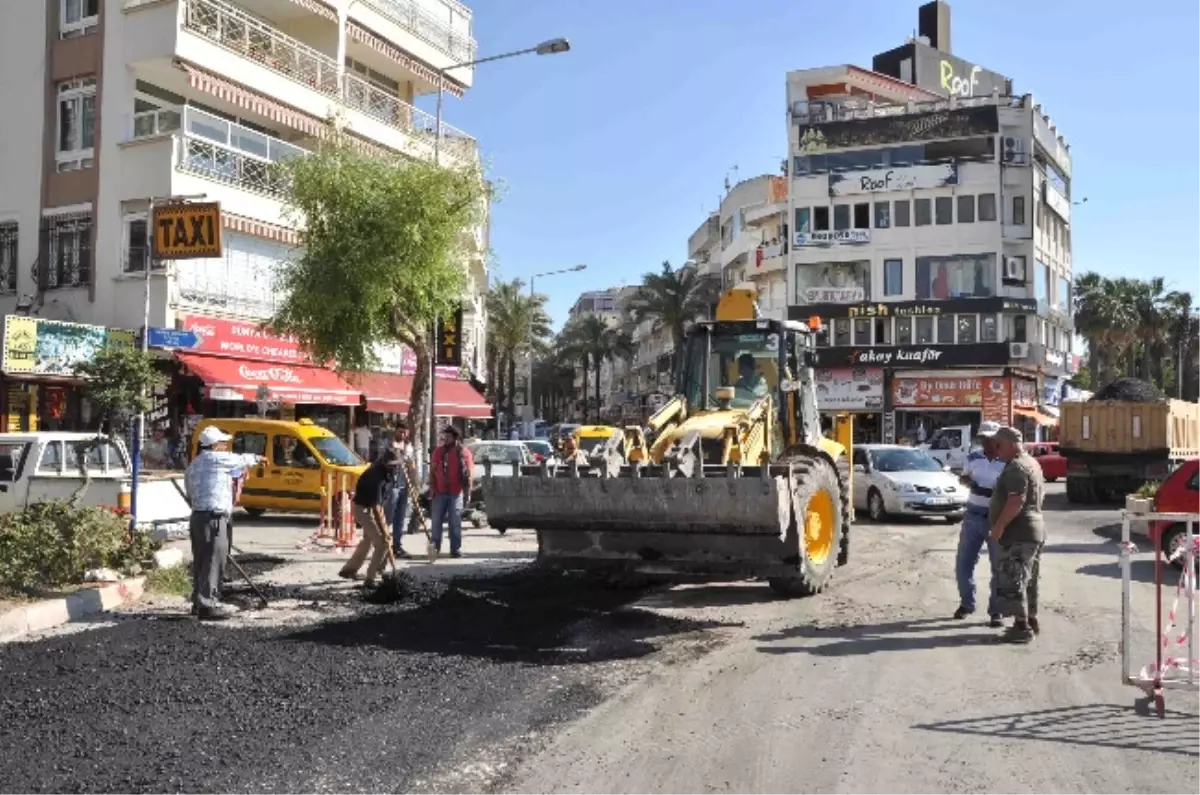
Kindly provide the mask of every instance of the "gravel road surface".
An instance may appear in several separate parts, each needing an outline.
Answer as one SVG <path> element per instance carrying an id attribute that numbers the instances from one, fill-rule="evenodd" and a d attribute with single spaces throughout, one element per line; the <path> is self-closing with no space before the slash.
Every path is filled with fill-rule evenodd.
<path id="1" fill-rule="evenodd" d="M 1043 636 L 1028 648 L 997 645 L 981 621 L 954 622 L 953 551 L 958 527 L 920 523 L 860 525 L 855 559 L 833 590 L 812 600 L 776 601 L 764 585 L 744 583 L 613 593 L 568 577 L 516 572 L 442 582 L 416 579 L 404 604 L 369 607 L 328 577 L 333 564 L 305 563 L 325 577 L 299 580 L 275 558 L 257 558 L 253 575 L 275 580 L 267 594 L 278 607 L 226 625 L 198 625 L 167 603 L 144 606 L 74 630 L 0 648 L 0 791 L 130 791 L 581 791 L 1196 792 L 1197 787 L 1197 698 L 1190 693 L 1168 693 L 1169 717 L 1159 720 L 1134 707 L 1139 692 L 1118 683 L 1119 581 L 1112 511 L 1065 511 L 1059 487 L 1052 496 L 1054 537 L 1043 568 Z M 1138 647 L 1148 663 L 1153 653 L 1149 585 L 1139 581 Z M 509 567 L 529 550 L 529 538 L 487 539 Z M 1135 561 L 1135 577 L 1146 580 L 1148 554 Z"/>

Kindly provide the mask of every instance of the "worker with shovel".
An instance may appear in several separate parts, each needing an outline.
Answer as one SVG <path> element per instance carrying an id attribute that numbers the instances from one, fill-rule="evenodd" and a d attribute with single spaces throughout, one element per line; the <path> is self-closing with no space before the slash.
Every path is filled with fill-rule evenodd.
<path id="1" fill-rule="evenodd" d="M 401 465 L 401 458 L 394 449 L 389 449 L 360 475 L 355 488 L 353 511 L 354 519 L 363 531 L 362 539 L 345 565 L 339 572 L 339 576 L 348 579 L 358 579 L 359 570 L 370 553 L 370 561 L 367 568 L 364 585 L 373 587 L 388 557 L 388 526 L 385 514 L 386 491 L 397 476 Z"/>

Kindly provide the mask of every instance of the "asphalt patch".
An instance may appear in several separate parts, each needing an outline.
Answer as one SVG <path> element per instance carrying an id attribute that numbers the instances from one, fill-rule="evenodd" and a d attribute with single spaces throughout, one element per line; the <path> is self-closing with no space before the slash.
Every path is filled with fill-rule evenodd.
<path id="1" fill-rule="evenodd" d="M 293 627 L 229 628 L 189 621 L 128 621 L 86 632 L 0 647 L 0 764 L 0 790 L 18 792 L 104 792 L 223 791 L 268 792 L 399 791 L 426 786 L 435 775 L 470 763 L 478 749 L 492 747 L 578 716 L 604 698 L 598 682 L 604 664 L 651 655 L 669 637 L 707 629 L 704 623 L 663 617 L 626 607 L 639 593 L 606 591 L 571 577 L 528 572 L 408 591 L 402 604 L 299 631 Z"/>

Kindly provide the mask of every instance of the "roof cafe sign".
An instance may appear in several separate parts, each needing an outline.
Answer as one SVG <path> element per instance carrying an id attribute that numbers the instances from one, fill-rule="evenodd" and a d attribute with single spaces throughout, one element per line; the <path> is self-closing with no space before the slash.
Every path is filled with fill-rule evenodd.
<path id="1" fill-rule="evenodd" d="M 874 169 L 862 171 L 830 173 L 828 187 L 830 196 L 838 196 L 907 190 L 935 188 L 959 184 L 958 163 L 941 163 L 898 168 Z"/>

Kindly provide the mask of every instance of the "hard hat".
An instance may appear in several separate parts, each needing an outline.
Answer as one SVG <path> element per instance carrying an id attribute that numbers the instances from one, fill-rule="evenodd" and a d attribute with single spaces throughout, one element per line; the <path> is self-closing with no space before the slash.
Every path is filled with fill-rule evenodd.
<path id="1" fill-rule="evenodd" d="M 211 447 L 218 443 L 231 440 L 232 436 L 225 433 L 216 426 L 207 426 L 201 433 L 199 439 L 199 445 L 202 447 Z"/>

